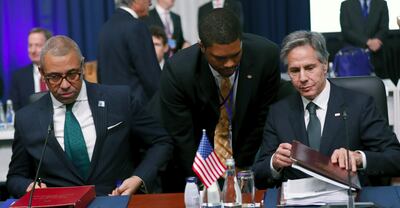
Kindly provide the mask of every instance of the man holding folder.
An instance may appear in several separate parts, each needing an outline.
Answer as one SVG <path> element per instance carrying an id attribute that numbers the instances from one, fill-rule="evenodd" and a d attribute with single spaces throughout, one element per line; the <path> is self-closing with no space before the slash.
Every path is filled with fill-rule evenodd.
<path id="1" fill-rule="evenodd" d="M 281 58 L 286 68 L 292 84 L 297 92 L 272 105 L 269 111 L 264 129 L 263 140 L 259 157 L 254 167 L 256 187 L 261 188 L 271 187 L 289 179 L 308 177 L 299 171 L 291 168 L 293 162 L 290 158 L 292 140 L 298 140 L 325 155 L 330 157 L 332 163 L 336 163 L 342 168 L 350 169 L 354 172 L 359 171 L 361 185 L 368 185 L 369 181 L 366 176 L 395 176 L 400 175 L 400 145 L 395 135 L 391 130 L 383 116 L 379 112 L 372 97 L 339 87 L 329 82 L 326 78 L 328 70 L 328 54 L 323 36 L 319 33 L 304 31 L 298 31 L 289 35 L 284 39 L 281 51 Z M 350 147 L 350 164 L 347 164 L 346 148 L 347 146 L 343 114 L 345 110 L 348 118 L 347 124 Z"/>

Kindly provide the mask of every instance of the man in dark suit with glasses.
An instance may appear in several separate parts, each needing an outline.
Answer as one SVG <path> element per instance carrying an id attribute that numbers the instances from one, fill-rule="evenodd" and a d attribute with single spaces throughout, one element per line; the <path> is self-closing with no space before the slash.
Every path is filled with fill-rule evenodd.
<path id="1" fill-rule="evenodd" d="M 33 188 L 33 181 L 45 140 L 48 139 L 47 148 L 43 158 L 39 177 L 43 180 L 36 188 L 90 185 L 95 185 L 97 195 L 129 195 L 137 192 L 139 188 L 151 192 L 153 188 L 153 181 L 157 176 L 159 168 L 164 165 L 169 158 L 172 146 L 166 133 L 151 116 L 144 111 L 139 101 L 132 97 L 128 86 L 104 86 L 83 81 L 83 58 L 79 49 L 74 41 L 64 36 L 57 36 L 48 40 L 42 50 L 40 58 L 40 71 L 50 92 L 34 103 L 17 112 L 15 126 L 15 137 L 13 143 L 13 153 L 7 178 L 7 186 L 10 193 L 16 197 L 20 197 L 26 192 Z M 138 159 L 139 144 L 144 144 L 147 152 L 142 160 Z"/>

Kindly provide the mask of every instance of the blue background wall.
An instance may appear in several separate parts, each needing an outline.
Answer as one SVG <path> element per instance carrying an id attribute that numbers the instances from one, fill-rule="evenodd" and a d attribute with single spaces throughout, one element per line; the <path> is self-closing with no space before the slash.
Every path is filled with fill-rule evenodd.
<path id="1" fill-rule="evenodd" d="M 11 72 L 30 63 L 27 53 L 27 36 L 31 28 L 36 27 L 43 27 L 49 29 L 56 35 L 67 35 L 76 41 L 80 47 L 84 56 L 90 61 L 96 59 L 96 55 L 98 34 L 102 24 L 110 17 L 114 10 L 114 0 L 0 0 L 0 75 L 3 80 L 3 100 L 7 98 L 9 89 Z M 278 44 L 280 44 L 283 37 L 294 30 L 310 28 L 310 5 L 309 0 L 241 0 L 243 6 L 245 31 L 261 35 L 270 39 Z"/>
<path id="2" fill-rule="evenodd" d="M 11 72 L 30 63 L 27 51 L 27 37 L 31 28 L 36 27 L 43 27 L 52 31 L 54 35 L 67 35 L 77 42 L 87 60 L 94 60 L 96 57 L 97 35 L 102 25 L 114 11 L 114 0 L 2 0 L 0 4 L 0 65 L 1 75 L 3 79 L 3 99 L 8 97 L 8 89 Z"/>

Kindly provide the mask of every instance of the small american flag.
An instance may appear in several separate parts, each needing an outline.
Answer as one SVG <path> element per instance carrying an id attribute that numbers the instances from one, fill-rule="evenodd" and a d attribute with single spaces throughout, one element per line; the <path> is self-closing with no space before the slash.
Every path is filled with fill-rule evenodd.
<path id="1" fill-rule="evenodd" d="M 203 135 L 201 139 L 199 147 L 196 154 L 192 168 L 197 175 L 206 187 L 209 188 L 217 179 L 223 175 L 226 169 L 225 165 L 223 164 L 215 153 L 209 142 L 208 138 L 207 138 L 205 130 L 203 130 Z"/>

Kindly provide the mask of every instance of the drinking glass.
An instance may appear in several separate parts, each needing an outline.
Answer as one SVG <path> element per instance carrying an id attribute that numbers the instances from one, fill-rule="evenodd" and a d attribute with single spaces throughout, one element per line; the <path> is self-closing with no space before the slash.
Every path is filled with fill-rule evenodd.
<path id="1" fill-rule="evenodd" d="M 397 16 L 397 23 L 400 29 L 400 16 Z"/>
<path id="2" fill-rule="evenodd" d="M 240 171 L 237 176 L 239 182 L 239 186 L 241 191 L 242 197 L 242 207 L 253 207 L 255 206 L 254 202 L 255 192 L 254 179 L 254 175 L 252 171 L 250 170 L 243 170 L 245 171 Z"/>

